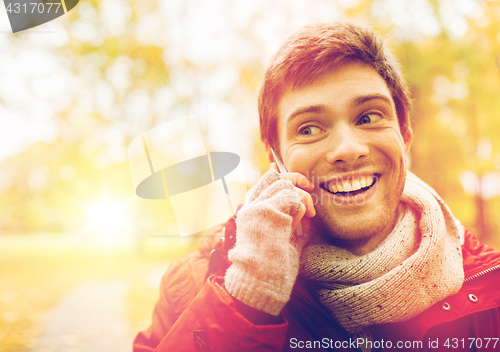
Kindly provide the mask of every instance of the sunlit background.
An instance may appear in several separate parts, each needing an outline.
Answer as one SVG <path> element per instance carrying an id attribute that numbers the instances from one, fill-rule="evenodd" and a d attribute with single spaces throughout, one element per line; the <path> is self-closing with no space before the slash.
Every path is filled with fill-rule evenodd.
<path id="1" fill-rule="evenodd" d="M 168 200 L 145 200 L 135 196 L 127 158 L 127 147 L 133 139 L 149 129 L 174 118 L 196 114 L 207 151 L 219 151 L 234 140 L 248 171 L 255 175 L 269 167 L 259 138 L 256 102 L 258 87 L 266 63 L 286 37 L 303 25 L 346 17 L 365 19 L 388 38 L 411 88 L 414 105 L 412 120 L 415 138 L 411 150 L 411 170 L 436 189 L 459 219 L 485 242 L 500 249 L 500 113 L 500 1 L 479 0 L 261 0 L 257 1 L 143 0 L 81 1 L 73 11 L 47 24 L 12 35 L 4 6 L 0 4 L 0 351 L 42 351 L 50 322 L 65 297 L 77 294 L 82 286 L 100 280 L 127 282 L 120 294 L 123 299 L 124 344 L 128 347 L 135 331 L 147 328 L 157 292 L 158 280 L 170 261 L 195 250 L 197 238 L 176 238 L 177 226 Z M 96 336 L 76 330 L 59 333 L 61 346 L 82 346 Z"/>

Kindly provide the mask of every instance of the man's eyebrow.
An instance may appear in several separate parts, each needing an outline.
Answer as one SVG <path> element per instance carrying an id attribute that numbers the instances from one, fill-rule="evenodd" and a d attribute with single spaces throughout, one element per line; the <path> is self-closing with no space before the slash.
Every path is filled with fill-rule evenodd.
<path id="1" fill-rule="evenodd" d="M 296 110 L 291 114 L 287 117 L 286 122 L 289 123 L 293 119 L 298 116 L 302 114 L 309 113 L 314 113 L 319 114 L 327 112 L 327 106 L 320 104 L 318 105 L 314 105 L 302 107 Z M 387 94 L 379 93 L 370 94 L 361 96 L 354 98 L 351 104 L 354 107 L 358 106 L 368 101 L 376 99 L 380 99 L 384 101 L 393 107 L 393 100 Z"/>
<path id="2" fill-rule="evenodd" d="M 381 93 L 374 93 L 376 94 L 371 94 L 357 97 L 354 99 L 351 105 L 355 107 L 360 105 L 368 101 L 376 99 L 380 99 L 383 100 L 390 105 L 393 106 L 393 101 L 388 95 Z"/>
<path id="3" fill-rule="evenodd" d="M 313 105 L 304 107 L 298 109 L 288 116 L 286 123 L 287 122 L 288 123 L 293 119 L 298 116 L 302 114 L 309 113 L 314 113 L 318 114 L 323 113 L 327 110 L 326 106 L 322 105 Z"/>

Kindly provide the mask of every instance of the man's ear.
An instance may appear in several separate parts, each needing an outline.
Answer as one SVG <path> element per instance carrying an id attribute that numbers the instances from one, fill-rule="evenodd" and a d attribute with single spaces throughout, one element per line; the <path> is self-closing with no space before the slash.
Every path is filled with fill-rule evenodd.
<path id="1" fill-rule="evenodd" d="M 408 126 L 408 127 L 404 136 L 403 137 L 404 142 L 406 151 L 406 154 L 408 154 L 413 140 L 413 132 L 411 126 Z"/>
<path id="2" fill-rule="evenodd" d="M 275 162 L 274 159 L 271 149 L 271 146 L 270 145 L 266 143 L 265 146 L 267 157 L 270 163 Z"/>

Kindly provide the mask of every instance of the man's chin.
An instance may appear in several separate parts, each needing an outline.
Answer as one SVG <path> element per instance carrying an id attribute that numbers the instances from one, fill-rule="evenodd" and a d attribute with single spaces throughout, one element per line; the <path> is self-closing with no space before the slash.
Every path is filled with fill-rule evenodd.
<path id="1" fill-rule="evenodd" d="M 371 240 L 378 240 L 383 241 L 392 230 L 394 228 L 396 215 L 396 209 L 384 212 L 382 211 L 378 214 L 359 214 L 347 215 L 340 217 L 332 217 L 330 212 L 324 213 L 326 209 L 317 209 L 317 214 L 312 220 L 312 231 L 330 243 L 334 245 L 346 248 L 352 246 L 361 245 Z"/>
<path id="2" fill-rule="evenodd" d="M 333 244 L 337 243 L 342 244 L 340 243 L 354 242 L 352 243 L 362 242 L 366 241 L 380 233 L 379 229 L 373 227 L 359 226 L 354 225 L 350 226 L 341 226 L 329 224 L 323 224 L 323 223 L 318 226 L 313 226 L 313 231 L 324 239 Z"/>

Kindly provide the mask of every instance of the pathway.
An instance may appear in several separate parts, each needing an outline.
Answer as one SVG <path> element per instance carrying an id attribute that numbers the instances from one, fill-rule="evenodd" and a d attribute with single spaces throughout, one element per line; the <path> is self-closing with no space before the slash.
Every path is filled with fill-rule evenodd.
<path id="1" fill-rule="evenodd" d="M 126 352 L 132 350 L 132 341 L 137 333 L 128 326 L 124 311 L 126 295 L 130 286 L 128 278 L 114 278 L 112 279 L 96 281 L 82 285 L 69 294 L 48 313 L 42 333 L 31 352 Z M 161 268 L 157 268 L 146 273 L 149 283 L 157 288 L 162 274 L 165 269 L 165 265 Z"/>

